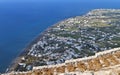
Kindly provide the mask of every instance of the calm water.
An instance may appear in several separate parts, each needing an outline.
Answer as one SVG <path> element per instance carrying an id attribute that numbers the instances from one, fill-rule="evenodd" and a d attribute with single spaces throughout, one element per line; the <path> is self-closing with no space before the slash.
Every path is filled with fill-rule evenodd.
<path id="1" fill-rule="evenodd" d="M 116 8 L 116 9 L 120 8 L 120 2 L 116 0 L 116 2 L 111 1 L 113 0 L 99 1 L 95 0 L 87 2 L 87 0 L 86 1 L 76 0 L 50 0 L 32 0 L 11 0 L 0 0 L 0 72 L 4 72 L 5 70 L 11 62 L 22 50 L 27 44 L 31 42 L 32 38 L 33 39 L 40 33 L 53 24 L 57 22 L 66 18 L 73 17 L 78 15 L 82 15 L 88 12 L 89 10 L 99 8 Z"/>

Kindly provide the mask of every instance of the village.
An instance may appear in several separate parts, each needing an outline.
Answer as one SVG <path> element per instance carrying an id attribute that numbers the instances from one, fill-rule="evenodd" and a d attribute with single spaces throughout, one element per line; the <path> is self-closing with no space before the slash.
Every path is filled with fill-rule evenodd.
<path id="1" fill-rule="evenodd" d="M 15 71 L 27 71 L 32 70 L 32 68 L 36 66 L 51 65 L 63 63 L 67 60 L 81 58 L 95 55 L 98 52 L 115 48 L 119 47 L 120 43 L 120 20 L 120 10 L 110 9 L 97 9 L 91 11 L 85 15 L 67 19 L 58 23 L 51 28 L 47 30 L 45 34 L 42 35 L 42 36 L 37 43 L 33 44 L 33 45 L 29 50 L 27 54 L 21 58 L 21 61 L 15 69 Z"/>

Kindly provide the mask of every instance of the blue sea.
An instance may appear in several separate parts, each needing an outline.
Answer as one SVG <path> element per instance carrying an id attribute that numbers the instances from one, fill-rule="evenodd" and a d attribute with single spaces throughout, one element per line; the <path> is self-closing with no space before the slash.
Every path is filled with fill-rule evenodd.
<path id="1" fill-rule="evenodd" d="M 119 9 L 120 7 L 120 1 L 118 0 L 114 1 L 116 0 L 0 0 L 0 72 L 5 72 L 6 69 L 10 64 L 32 40 L 36 37 L 43 31 L 47 28 L 56 23 L 67 18 L 81 15 L 85 14 L 89 11 L 93 9 L 102 8 L 110 8 Z"/>

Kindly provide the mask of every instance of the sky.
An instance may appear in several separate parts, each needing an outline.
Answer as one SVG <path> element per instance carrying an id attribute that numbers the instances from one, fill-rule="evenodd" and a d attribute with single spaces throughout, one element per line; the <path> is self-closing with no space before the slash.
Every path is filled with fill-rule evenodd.
<path id="1" fill-rule="evenodd" d="M 73 2 L 74 1 L 87 2 L 109 2 L 107 1 L 111 2 L 109 1 L 113 2 L 120 1 L 120 0 L 0 0 L 0 2 L 33 2 L 37 1 L 48 2 L 54 2 L 52 1 L 57 2 L 65 1 L 63 2 L 68 1 L 66 2 L 71 1 Z"/>

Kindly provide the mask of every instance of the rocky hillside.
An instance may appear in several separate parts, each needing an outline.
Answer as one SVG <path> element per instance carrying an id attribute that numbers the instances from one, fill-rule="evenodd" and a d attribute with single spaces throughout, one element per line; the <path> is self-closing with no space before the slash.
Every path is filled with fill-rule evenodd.
<path id="1" fill-rule="evenodd" d="M 76 59 L 65 61 L 66 62 L 62 64 L 52 65 L 46 66 L 42 66 L 34 67 L 32 71 L 22 72 L 13 72 L 6 74 L 1 74 L 4 75 L 119 75 L 120 73 L 120 48 L 115 48 L 113 49 L 97 53 L 93 56 L 82 58 Z"/>

